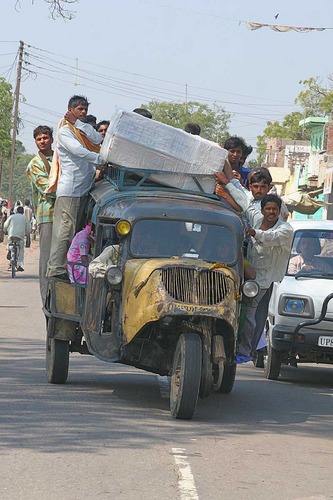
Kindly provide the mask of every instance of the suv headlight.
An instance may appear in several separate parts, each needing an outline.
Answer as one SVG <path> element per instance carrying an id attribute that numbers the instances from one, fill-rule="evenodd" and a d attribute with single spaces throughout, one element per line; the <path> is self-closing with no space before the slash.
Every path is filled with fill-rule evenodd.
<path id="1" fill-rule="evenodd" d="M 280 297 L 278 309 L 278 313 L 283 316 L 295 316 L 311 318 L 314 317 L 314 307 L 313 302 L 311 298 L 306 296 L 295 296 L 283 294 Z"/>
<path id="2" fill-rule="evenodd" d="M 287 298 L 285 301 L 284 308 L 285 312 L 295 314 L 301 314 L 304 312 L 306 303 L 304 299 L 299 299 Z"/>
<path id="3" fill-rule="evenodd" d="M 249 298 L 253 298 L 257 296 L 259 292 L 259 286 L 257 282 L 252 280 L 249 280 L 244 282 L 242 289 L 244 295 Z"/>
<path id="4" fill-rule="evenodd" d="M 123 276 L 122 272 L 118 267 L 114 266 L 112 266 L 106 271 L 105 276 L 106 279 L 110 286 L 115 286 L 120 284 L 122 280 Z"/>

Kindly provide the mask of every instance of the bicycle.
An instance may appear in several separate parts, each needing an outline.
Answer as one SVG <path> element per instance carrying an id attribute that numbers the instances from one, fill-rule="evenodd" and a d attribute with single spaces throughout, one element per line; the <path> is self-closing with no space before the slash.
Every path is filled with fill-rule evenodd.
<path id="1" fill-rule="evenodd" d="M 18 259 L 20 247 L 20 243 L 21 239 L 18 237 L 12 236 L 9 243 L 9 249 L 11 254 L 10 258 L 11 272 L 12 278 L 15 278 L 17 272 L 18 264 Z"/>

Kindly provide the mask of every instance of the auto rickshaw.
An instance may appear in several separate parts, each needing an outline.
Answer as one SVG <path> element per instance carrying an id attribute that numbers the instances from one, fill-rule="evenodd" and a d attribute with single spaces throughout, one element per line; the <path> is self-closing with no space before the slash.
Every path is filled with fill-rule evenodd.
<path id="1" fill-rule="evenodd" d="M 47 298 L 44 310 L 47 317 L 47 376 L 50 383 L 62 384 L 67 381 L 70 351 L 91 354 L 103 361 L 127 364 L 154 373 L 170 377 L 170 406 L 172 417 L 180 419 L 191 419 L 196 407 L 198 396 L 204 398 L 212 392 L 228 393 L 232 390 L 236 373 L 235 352 L 242 294 L 254 297 L 258 290 L 256 282 L 244 281 L 242 249 L 244 230 L 241 218 L 214 195 L 203 192 L 192 192 L 160 185 L 149 180 L 149 171 L 142 179 L 124 167 L 111 167 L 109 175 L 98 184 L 91 193 L 90 208 L 92 215 L 94 237 L 91 262 L 86 286 L 76 285 L 54 278 L 50 279 Z"/>

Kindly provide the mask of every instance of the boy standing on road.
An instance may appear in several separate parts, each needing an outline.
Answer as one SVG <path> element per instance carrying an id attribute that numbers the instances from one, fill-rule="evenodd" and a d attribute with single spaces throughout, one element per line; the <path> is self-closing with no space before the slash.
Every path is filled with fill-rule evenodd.
<path id="1" fill-rule="evenodd" d="M 53 141 L 53 132 L 51 128 L 47 126 L 41 125 L 34 130 L 33 135 L 38 151 L 37 155 L 31 160 L 27 167 L 26 174 L 31 181 L 33 206 L 38 226 L 40 254 L 39 259 L 39 275 L 40 293 L 44 305 L 47 289 L 46 270 L 50 253 L 55 194 L 45 192 L 49 187 L 49 176 L 53 155 L 52 145 Z"/>

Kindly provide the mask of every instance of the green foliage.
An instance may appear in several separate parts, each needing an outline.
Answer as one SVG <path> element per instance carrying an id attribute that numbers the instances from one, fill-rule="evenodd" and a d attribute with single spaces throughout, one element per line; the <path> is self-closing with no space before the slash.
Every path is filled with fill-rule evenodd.
<path id="1" fill-rule="evenodd" d="M 10 154 L 11 146 L 11 126 L 12 128 L 11 116 L 13 104 L 12 86 L 3 78 L 0 78 L 0 155 L 4 158 L 9 158 Z"/>
<path id="2" fill-rule="evenodd" d="M 328 76 L 329 85 L 326 89 L 322 84 L 322 80 L 318 77 L 312 77 L 306 80 L 301 80 L 299 83 L 305 86 L 305 90 L 301 91 L 295 100 L 295 103 L 300 105 L 307 113 L 307 116 L 324 116 L 332 112 L 333 106 L 333 87 L 332 76 Z"/>
<path id="3" fill-rule="evenodd" d="M 19 199 L 23 201 L 26 198 L 31 199 L 31 184 L 25 173 L 28 164 L 34 155 L 26 154 L 24 146 L 18 141 L 17 141 L 14 167 L 13 172 L 12 195 L 12 200 L 15 201 Z M 4 161 L 3 177 L 2 188 L 0 192 L 2 198 L 8 198 L 9 184 L 9 178 L 10 160 L 9 158 Z"/>
<path id="4" fill-rule="evenodd" d="M 201 128 L 201 137 L 223 144 L 228 135 L 228 125 L 230 121 L 230 115 L 225 111 L 223 107 L 215 105 L 212 106 L 193 101 L 187 103 L 161 102 L 153 100 L 146 104 L 142 104 L 142 107 L 150 110 L 154 120 L 170 125 L 174 127 L 183 129 L 188 122 L 198 123 Z"/>
<path id="5" fill-rule="evenodd" d="M 265 160 L 266 152 L 266 143 L 267 139 L 266 139 L 265 135 L 260 135 L 258 136 L 257 137 L 257 161 L 260 166 Z"/>
<path id="6" fill-rule="evenodd" d="M 0 195 L 4 198 L 8 198 L 9 186 L 10 162 L 12 140 L 11 138 L 13 101 L 12 86 L 4 79 L 0 77 L 0 156 L 3 160 L 2 181 L 0 188 Z M 25 154 L 25 149 L 23 145 L 20 141 L 16 141 L 15 150 L 15 157 L 13 173 L 12 196 L 12 200 L 31 198 L 31 189 L 29 181 L 25 174 L 26 167 L 32 156 Z"/>
<path id="7" fill-rule="evenodd" d="M 311 131 L 304 128 L 299 125 L 299 121 L 310 116 L 324 116 L 332 112 L 333 106 L 333 76 L 328 76 L 328 87 L 324 87 L 319 77 L 311 77 L 306 80 L 301 80 L 299 83 L 305 87 L 295 99 L 295 103 L 301 106 L 301 111 L 296 111 L 286 115 L 281 123 L 277 121 L 273 122 L 268 122 L 264 130 L 262 135 L 257 137 L 257 143 L 258 161 L 260 164 L 264 161 L 266 152 L 266 143 L 269 138 L 282 138 L 298 140 L 310 140 Z"/>
<path id="8" fill-rule="evenodd" d="M 258 160 L 253 159 L 251 160 L 246 162 L 246 167 L 252 169 L 252 170 L 257 168 L 261 165 L 258 162 Z"/>
<path id="9" fill-rule="evenodd" d="M 298 124 L 303 119 L 312 114 L 307 110 L 303 115 L 300 111 L 295 111 L 285 116 L 281 124 L 279 121 L 272 122 L 268 121 L 262 135 L 257 137 L 257 145 L 258 161 L 260 165 L 264 161 L 266 153 L 266 143 L 269 138 L 283 138 L 297 140 L 309 140 L 311 132 Z"/>

